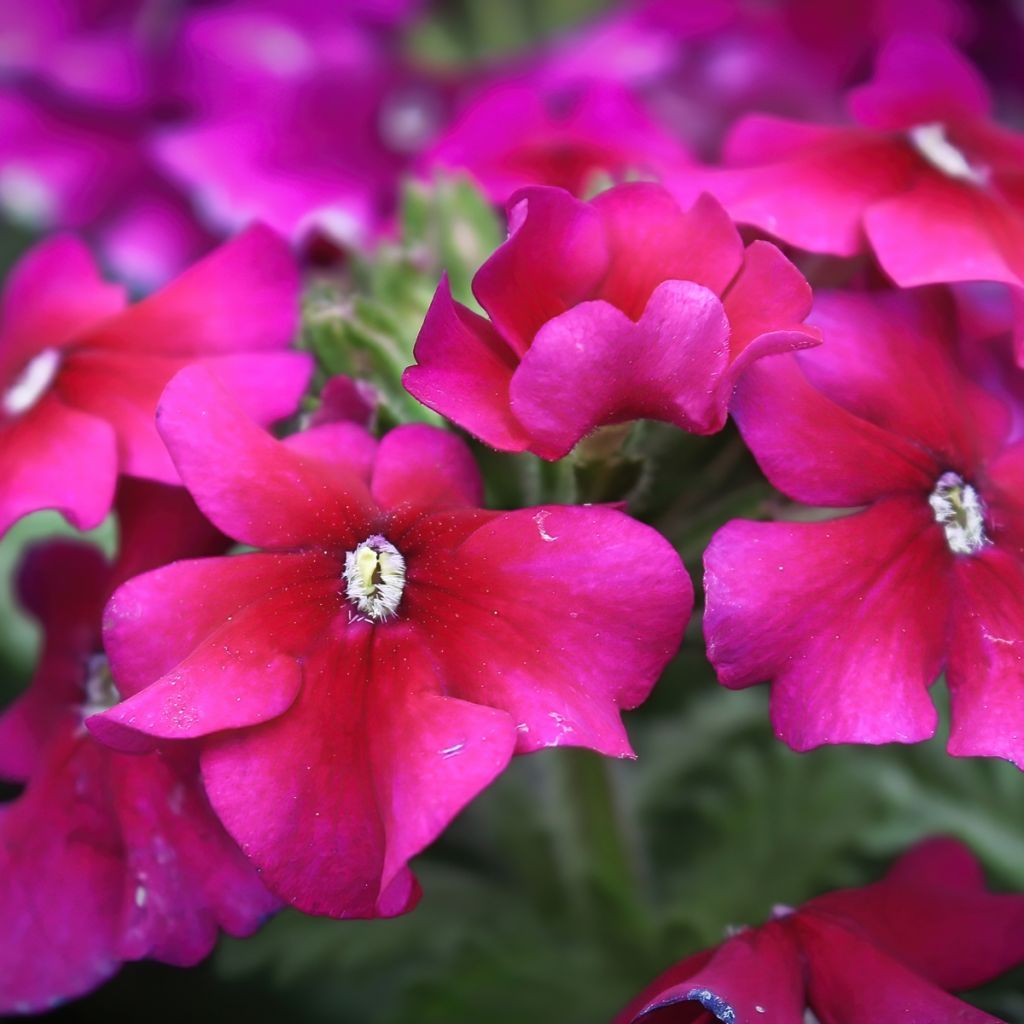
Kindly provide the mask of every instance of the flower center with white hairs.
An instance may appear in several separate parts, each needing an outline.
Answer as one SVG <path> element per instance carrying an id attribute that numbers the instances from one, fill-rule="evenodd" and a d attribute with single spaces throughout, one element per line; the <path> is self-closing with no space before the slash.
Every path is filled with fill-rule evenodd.
<path id="1" fill-rule="evenodd" d="M 358 610 L 361 616 L 373 621 L 383 621 L 395 615 L 404 590 L 406 570 L 406 563 L 398 549 L 382 536 L 374 534 L 361 543 L 352 551 L 346 553 L 344 574 L 347 598 Z"/>
<path id="2" fill-rule="evenodd" d="M 122 698 L 113 680 L 107 657 L 103 654 L 96 654 L 89 657 L 86 668 L 85 689 L 85 700 L 81 707 L 82 719 L 108 710 L 120 702 Z"/>
<path id="3" fill-rule="evenodd" d="M 985 184 L 987 180 L 986 172 L 971 165 L 964 153 L 947 138 L 945 125 L 937 122 L 912 127 L 908 134 L 913 147 L 935 168 L 949 177 L 979 185 Z"/>
<path id="4" fill-rule="evenodd" d="M 51 385 L 59 370 L 61 359 L 59 351 L 55 349 L 45 349 L 30 360 L 9 388 L 4 392 L 0 403 L 4 412 L 11 416 L 17 416 L 26 412 L 36 405 Z"/>
<path id="5" fill-rule="evenodd" d="M 945 472 L 939 479 L 928 500 L 936 522 L 943 527 L 950 550 L 958 554 L 975 554 L 989 543 L 984 527 L 984 506 L 976 490 L 955 472 Z"/>

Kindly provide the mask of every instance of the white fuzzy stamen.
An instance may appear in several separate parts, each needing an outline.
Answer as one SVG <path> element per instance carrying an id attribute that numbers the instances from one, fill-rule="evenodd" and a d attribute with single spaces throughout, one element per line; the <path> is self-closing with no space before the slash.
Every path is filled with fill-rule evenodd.
<path id="1" fill-rule="evenodd" d="M 957 554 L 975 554 L 989 543 L 984 526 L 984 507 L 977 491 L 954 472 L 944 472 L 929 498 L 929 504 L 933 511 L 935 521 L 943 527 L 950 550 Z"/>
<path id="2" fill-rule="evenodd" d="M 85 690 L 86 699 L 81 708 L 82 719 L 108 710 L 120 702 L 122 698 L 113 680 L 107 657 L 102 654 L 95 654 L 89 658 L 86 669 Z"/>
<path id="3" fill-rule="evenodd" d="M 346 596 L 364 617 L 372 621 L 382 621 L 396 614 L 404 590 L 406 567 L 405 560 L 398 550 L 381 535 L 373 535 L 346 554 L 344 576 L 346 583 Z"/>
<path id="4" fill-rule="evenodd" d="M 31 359 L 11 386 L 4 392 L 0 405 L 9 416 L 16 416 L 28 411 L 37 404 L 52 383 L 59 369 L 61 358 L 59 351 L 55 349 L 46 349 Z"/>
<path id="5" fill-rule="evenodd" d="M 945 126 L 941 123 L 929 123 L 911 128 L 908 134 L 911 142 L 915 148 L 929 163 L 948 177 L 978 185 L 985 184 L 987 177 L 984 171 L 973 167 L 962 152 L 947 138 Z"/>

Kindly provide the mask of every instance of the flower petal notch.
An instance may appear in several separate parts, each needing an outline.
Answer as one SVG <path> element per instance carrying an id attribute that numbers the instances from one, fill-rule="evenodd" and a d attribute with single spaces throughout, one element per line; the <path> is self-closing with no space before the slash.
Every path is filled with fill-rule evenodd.
<path id="1" fill-rule="evenodd" d="M 705 195 L 685 212 L 660 185 L 637 183 L 617 186 L 585 203 L 556 188 L 525 188 L 509 202 L 510 237 L 477 272 L 473 290 L 490 319 L 482 319 L 455 302 L 442 281 L 413 350 L 417 361 L 402 378 L 410 394 L 493 446 L 506 451 L 529 451 L 548 459 L 562 458 L 586 435 L 600 426 L 643 418 L 665 421 L 693 433 L 714 433 L 724 426 L 733 389 L 743 370 L 761 356 L 817 345 L 818 331 L 803 322 L 810 308 L 811 290 L 797 269 L 766 241 L 745 248 L 736 229 L 717 202 Z"/>
<path id="2" fill-rule="evenodd" d="M 971 1024 L 999 1024 L 997 1019 L 955 998 L 948 992 L 979 986 L 1024 960 L 1024 897 L 988 892 L 978 863 L 968 849 L 953 839 L 937 838 L 921 842 L 896 862 L 883 880 L 862 888 L 836 891 L 812 900 L 795 910 L 786 909 L 759 927 L 742 928 L 718 947 L 692 955 L 660 976 L 615 1018 L 614 1024 L 701 1024 L 715 1020 L 727 1024 L 804 1024 L 817 1020 L 857 1024 L 873 1024 L 879 1020 L 962 1021 Z"/>
<path id="3" fill-rule="evenodd" d="M 0 304 L 0 535 L 22 516 L 41 509 L 58 509 L 76 528 L 95 528 L 110 510 L 119 473 L 170 484 L 179 480 L 153 422 L 161 389 L 179 369 L 197 361 L 207 364 L 259 422 L 269 423 L 294 412 L 311 370 L 307 355 L 288 351 L 298 322 L 298 270 L 285 242 L 259 225 L 237 236 L 159 291 L 133 306 L 127 306 L 121 289 L 104 283 L 86 248 L 74 239 L 59 237 L 38 244 L 11 273 Z"/>
<path id="4" fill-rule="evenodd" d="M 306 912 L 341 917 L 386 917 L 410 909 L 420 893 L 407 862 L 435 839 L 453 817 L 500 773 L 513 755 L 559 745 L 585 746 L 616 758 L 633 755 L 619 713 L 642 702 L 678 645 L 693 602 L 689 579 L 675 551 L 655 531 L 610 508 L 551 507 L 499 513 L 480 510 L 481 483 L 469 451 L 451 433 L 422 425 L 398 427 L 377 443 L 352 423 L 321 425 L 281 443 L 255 425 L 204 367 L 191 367 L 172 380 L 160 403 L 159 426 L 177 468 L 200 508 L 229 536 L 262 549 L 251 554 L 178 563 L 131 580 L 114 593 L 105 613 L 105 639 L 114 679 L 126 700 L 87 722 L 95 736 L 122 749 L 183 740 L 195 740 L 210 804 L 276 895 Z"/>
<path id="5" fill-rule="evenodd" d="M 952 306 L 946 293 L 923 291 L 874 295 L 820 294 L 812 320 L 824 329 L 829 343 L 816 350 L 763 362 L 751 369 L 738 388 L 733 412 L 742 435 L 770 481 L 790 498 L 814 506 L 852 511 L 842 517 L 806 522 L 730 522 L 715 535 L 705 557 L 707 651 L 724 686 L 741 687 L 772 681 L 771 716 L 777 735 L 797 751 L 829 743 L 913 743 L 932 736 L 938 720 L 927 690 L 945 669 L 952 698 L 951 754 L 1005 757 L 1024 769 L 1024 675 L 1015 648 L 1024 638 L 1019 592 L 1024 511 L 1019 495 L 1024 459 L 1008 405 L 975 383 L 959 363 Z"/>

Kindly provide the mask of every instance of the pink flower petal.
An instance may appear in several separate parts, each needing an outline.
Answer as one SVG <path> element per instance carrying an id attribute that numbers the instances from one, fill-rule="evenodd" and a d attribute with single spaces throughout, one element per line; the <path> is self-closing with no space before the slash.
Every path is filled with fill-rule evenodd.
<path id="1" fill-rule="evenodd" d="M 743 246 L 738 231 L 721 205 L 709 195 L 701 195 L 689 210 L 684 211 L 665 189 L 652 183 L 635 183 L 601 192 L 591 203 L 604 225 L 611 262 L 607 273 L 595 298 L 601 298 L 620 309 L 632 319 L 639 319 L 656 288 L 663 282 L 673 280 L 694 282 L 720 295 L 739 270 L 743 260 Z"/>
<path id="2" fill-rule="evenodd" d="M 827 344 L 800 357 L 800 364 L 809 381 L 827 397 L 855 415 L 931 454 L 938 470 L 955 469 L 965 474 L 1001 448 L 1009 429 L 1009 416 L 1005 405 L 968 378 L 958 367 L 953 341 L 955 313 L 945 294 L 931 289 L 910 294 L 893 292 L 870 295 L 847 292 L 818 292 L 811 321 L 822 329 Z"/>
<path id="3" fill-rule="evenodd" d="M 159 738 L 187 738 L 261 721 L 281 713 L 293 700 L 302 679 L 298 662 L 341 609 L 339 560 L 320 553 L 279 555 L 259 554 L 179 562 L 131 580 L 116 591 L 104 614 L 104 641 L 115 683 L 127 699 L 104 714 L 89 718 L 89 729 L 106 743 L 121 749 L 145 747 L 138 734 Z"/>
<path id="4" fill-rule="evenodd" d="M 609 255 L 601 220 L 593 205 L 581 202 L 559 188 L 529 187 L 514 195 L 509 205 L 509 238 L 478 271 L 473 280 L 473 292 L 498 331 L 518 355 L 525 352 L 538 329 L 547 321 L 591 296 L 607 271 Z"/>
<path id="5" fill-rule="evenodd" d="M 204 355 L 288 348 L 298 328 L 299 277 L 295 260 L 287 243 L 270 229 L 256 224 L 197 263 L 159 291 L 89 333 L 89 346 L 137 350 L 143 338 L 148 351 L 177 355 Z"/>
<path id="6" fill-rule="evenodd" d="M 399 427 L 387 433 L 380 443 L 373 472 L 371 491 L 376 502 L 383 507 L 393 509 L 403 506 L 412 506 L 418 511 L 449 507 L 479 508 L 483 503 L 483 481 L 471 453 L 465 444 L 453 434 L 425 424 L 414 424 Z"/>
<path id="7" fill-rule="evenodd" d="M 957 756 L 993 756 L 1006 758 L 1024 770 L 1024 609 L 1020 603 L 1024 588 L 1024 568 L 1018 551 L 1013 555 L 996 547 L 988 547 L 973 556 L 956 560 L 957 593 L 953 613 L 953 633 L 948 678 L 952 702 L 952 721 L 949 752 Z"/>
<path id="8" fill-rule="evenodd" d="M 371 631 L 358 623 L 342 638 L 324 643 L 306 663 L 302 690 L 288 713 L 260 727 L 228 734 L 204 745 L 201 754 L 204 783 L 218 816 L 260 870 L 266 884 L 288 902 L 307 913 L 346 917 L 391 916 L 408 910 L 418 897 L 418 889 L 409 869 L 400 869 L 383 889 L 383 868 L 387 839 L 373 766 L 367 718 L 376 709 L 371 681 Z"/>
<path id="9" fill-rule="evenodd" d="M 864 214 L 864 227 L 885 271 L 902 287 L 953 281 L 993 280 L 1019 286 L 1024 278 L 1024 215 L 1008 203 L 997 199 L 972 183 L 952 180 L 938 171 L 924 170 L 909 190 L 893 189 L 891 196 L 874 203 Z"/>
<path id="10" fill-rule="evenodd" d="M 849 112 L 861 123 L 885 131 L 900 131 L 937 122 L 951 123 L 986 117 L 991 111 L 991 98 L 983 77 L 953 46 L 933 35 L 896 35 L 880 52 L 874 78 L 848 95 Z"/>
<path id="11" fill-rule="evenodd" d="M 800 248 L 842 256 L 853 256 L 864 249 L 863 212 L 868 205 L 906 189 L 921 162 L 910 146 L 862 130 L 790 123 L 785 120 L 754 115 L 741 121 L 727 142 L 726 169 L 696 175 L 694 185 L 715 194 L 735 220 L 753 225 Z M 680 175 L 676 192 L 685 196 L 686 175 Z"/>
<path id="12" fill-rule="evenodd" d="M 759 361 L 745 371 L 739 382 L 730 409 L 747 445 L 772 484 L 792 498 L 814 505 L 851 508 L 894 493 L 922 494 L 922 502 L 946 467 L 938 465 L 933 456 L 917 445 L 854 415 L 816 390 L 808 380 L 797 357 L 785 354 Z"/>
<path id="13" fill-rule="evenodd" d="M 672 279 L 657 286 L 638 324 L 633 322 L 622 311 L 603 301 L 582 303 L 544 324 L 511 381 L 512 409 L 520 421 L 529 425 L 532 450 L 546 458 L 561 458 L 593 427 L 645 417 L 671 422 L 685 429 L 705 431 L 720 428 L 725 409 L 712 401 L 718 380 L 728 363 L 729 327 L 719 298 L 704 286 Z M 573 394 L 566 395 L 566 380 L 573 380 Z"/>
<path id="14" fill-rule="evenodd" d="M 448 281 L 444 276 L 433 299 L 415 344 L 414 353 L 417 364 L 405 370 L 402 380 L 406 390 L 426 406 L 440 413 L 500 450 L 522 452 L 528 445 L 527 434 L 512 414 L 508 392 L 516 361 L 511 351 L 489 322 L 453 302 Z"/>
<path id="15" fill-rule="evenodd" d="M 253 423 L 204 366 L 193 366 L 179 373 L 164 392 L 157 415 L 158 428 L 185 483 L 203 512 L 224 532 L 240 542 L 260 547 L 286 549 L 307 545 L 332 543 L 345 550 L 365 539 L 372 508 L 365 485 L 345 467 L 309 457 L 277 441 Z"/>
<path id="16" fill-rule="evenodd" d="M 934 523 L 925 497 L 884 499 L 861 513 L 824 522 L 760 524 L 735 520 L 717 532 L 705 555 L 705 631 L 709 656 L 723 684 L 737 688 L 772 679 L 772 719 L 777 735 L 797 751 L 836 742 L 915 742 L 933 735 L 937 718 L 927 690 L 943 668 L 952 595 L 946 567 L 950 558 L 942 532 Z"/>
<path id="17" fill-rule="evenodd" d="M 33 408 L 16 420 L 0 425 L 0 536 L 22 516 L 43 509 L 57 509 L 78 529 L 90 529 L 99 525 L 111 507 L 117 475 L 117 451 L 114 431 L 103 421 L 68 407 L 51 395 L 47 395 Z"/>
<path id="18" fill-rule="evenodd" d="M 0 340 L 0 389 L 11 374 L 16 374 L 32 356 L 48 348 L 62 348 L 74 341 L 95 323 L 119 312 L 125 306 L 125 294 L 122 288 L 104 282 L 88 249 L 79 241 L 70 237 L 55 237 L 38 244 L 18 262 L 8 275 L 3 294 Z"/>
<path id="19" fill-rule="evenodd" d="M 620 710 L 641 704 L 676 649 L 692 607 L 692 588 L 676 552 L 656 532 L 616 511 L 600 508 L 545 507 L 496 515 L 465 538 L 460 533 L 447 554 L 443 547 L 449 527 L 446 517 L 435 517 L 433 545 L 439 551 L 428 564 L 414 571 L 415 559 L 406 551 L 410 569 L 405 597 L 407 616 L 416 623 L 443 672 L 448 693 L 456 698 L 505 710 L 518 725 L 518 753 L 559 745 L 586 746 L 612 756 L 630 756 L 631 750 L 620 720 Z M 429 521 L 423 523 L 421 543 L 431 543 Z M 607 589 L 614 579 L 614 601 Z"/>

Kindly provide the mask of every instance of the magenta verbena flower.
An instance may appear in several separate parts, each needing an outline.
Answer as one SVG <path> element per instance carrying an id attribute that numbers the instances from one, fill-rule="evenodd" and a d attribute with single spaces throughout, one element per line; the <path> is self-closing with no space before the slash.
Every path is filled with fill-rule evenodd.
<path id="1" fill-rule="evenodd" d="M 993 280 L 1018 285 L 1024 280 L 1024 210 L 1018 172 L 1024 157 L 1024 137 L 993 122 L 988 88 L 973 67 L 947 43 L 927 36 L 898 36 L 881 51 L 875 78 L 849 93 L 849 108 L 857 124 L 825 126 L 751 115 L 737 126 L 726 145 L 725 169 L 681 175 L 679 194 L 685 196 L 706 188 L 720 198 L 733 217 L 807 250 L 846 256 L 871 248 L 889 275 L 901 286 L 968 280 Z"/>
<path id="2" fill-rule="evenodd" d="M 468 99 L 418 163 L 427 174 L 437 166 L 470 173 L 493 201 L 504 204 L 521 188 L 531 185 L 557 186 L 582 196 L 599 175 L 660 177 L 691 161 L 687 149 L 649 114 L 627 89 L 612 81 L 577 84 L 548 83 L 538 71 L 524 69 L 486 84 Z"/>
<path id="3" fill-rule="evenodd" d="M 187 486 L 204 512 L 232 538 L 261 550 L 238 556 L 179 563 L 127 582 L 105 611 L 105 643 L 123 703 L 88 721 L 96 736 L 118 747 L 138 749 L 156 741 L 197 740 L 206 790 L 219 817 L 278 895 L 306 912 L 342 916 L 387 916 L 409 909 L 419 893 L 407 862 L 438 835 L 459 810 L 502 771 L 512 755 L 560 745 L 586 746 L 611 756 L 631 756 L 619 712 L 642 702 L 678 644 L 693 601 L 689 579 L 672 547 L 653 530 L 610 508 L 543 507 L 504 513 L 480 511 L 481 481 L 468 451 L 452 434 L 422 425 L 399 427 L 378 443 L 354 423 L 330 423 L 278 442 L 250 422 L 204 368 L 192 367 L 179 374 L 165 392 L 158 415 L 160 429 Z"/>
<path id="4" fill-rule="evenodd" d="M 597 426 L 643 418 L 662 420 L 695 432 L 710 433 L 723 427 L 732 388 L 743 369 L 762 356 L 818 343 L 818 331 L 801 323 L 810 307 L 810 289 L 800 272 L 771 244 L 759 241 L 745 248 L 735 227 L 718 204 L 705 195 L 685 213 L 660 185 L 640 183 L 617 186 L 584 203 L 556 188 L 525 188 L 510 206 L 510 237 L 475 274 L 473 290 L 490 321 L 454 302 L 446 282 L 441 283 L 415 345 L 416 365 L 407 370 L 403 382 L 413 396 L 497 448 L 559 458 Z"/>
<path id="5" fill-rule="evenodd" d="M 52 541 L 29 549 L 17 578 L 22 604 L 44 626 L 44 650 L 31 688 L 0 716 L 0 777 L 27 784 L 19 797 L 0 806 L 0 913 L 5 938 L 0 947 L 0 1014 L 43 1010 L 98 985 L 127 961 L 146 957 L 188 966 L 208 955 L 221 928 L 237 936 L 248 935 L 280 904 L 260 883 L 257 873 L 217 821 L 201 788 L 194 752 L 181 748 L 134 757 L 109 750 L 91 738 L 82 723 L 118 700 L 101 643 L 101 612 L 113 586 L 131 572 L 147 569 L 168 557 L 224 550 L 225 540 L 201 518 L 183 489 L 128 480 L 117 500 L 123 540 L 119 561 L 111 567 L 96 548 L 74 541 Z"/>
<path id="6" fill-rule="evenodd" d="M 807 505 L 856 510 L 844 517 L 808 522 L 730 522 L 716 534 L 706 554 L 706 635 L 709 655 L 723 684 L 734 688 L 772 680 L 771 717 L 778 736 L 797 750 L 838 742 L 917 742 L 934 734 L 937 716 L 927 689 L 944 670 L 952 698 L 951 754 L 1002 756 L 1024 767 L 1024 447 L 1007 403 L 975 384 L 957 364 L 954 335 L 955 313 L 945 293 L 927 291 L 873 295 L 821 294 L 812 318 L 828 339 L 819 350 L 760 362 L 741 382 L 732 409 L 743 436 L 772 484 Z"/>
<path id="7" fill-rule="evenodd" d="M 173 484 L 179 479 L 154 426 L 153 416 L 161 390 L 179 369 L 198 360 L 210 367 L 259 421 L 268 423 L 294 412 L 309 377 L 309 356 L 288 351 L 298 320 L 298 272 L 286 243 L 265 228 L 254 227 L 206 258 L 157 293 L 130 307 L 121 288 L 104 282 L 86 248 L 72 238 L 58 237 L 39 244 L 12 270 L 0 303 L 0 535 L 19 517 L 41 509 L 57 508 L 78 528 L 95 527 L 109 511 L 118 472 Z"/>
<path id="8" fill-rule="evenodd" d="M 616 1017 L 615 1024 L 802 1024 L 878 1024 L 882 1021 L 959 1022 L 966 1024 L 999 1024 L 997 1019 L 947 994 L 977 986 L 1018 964 L 1024 955 L 1024 897 L 988 892 L 980 865 L 968 849 L 956 840 L 940 838 L 921 842 L 896 862 L 882 881 L 862 888 L 839 890 L 812 900 L 796 909 L 778 906 L 767 924 L 739 930 L 719 946 L 696 954 L 665 972 Z"/>

